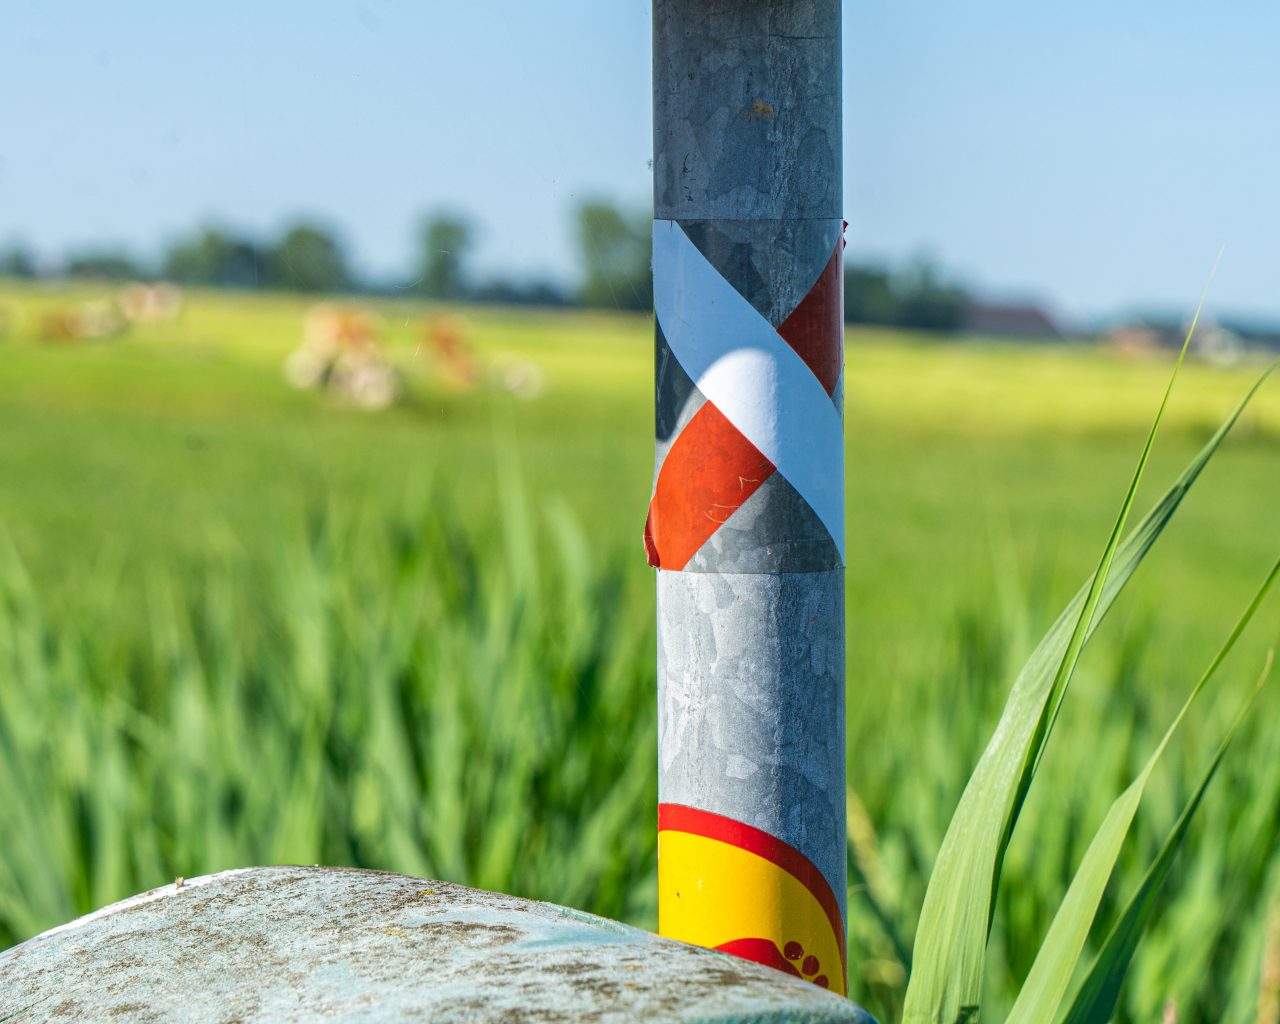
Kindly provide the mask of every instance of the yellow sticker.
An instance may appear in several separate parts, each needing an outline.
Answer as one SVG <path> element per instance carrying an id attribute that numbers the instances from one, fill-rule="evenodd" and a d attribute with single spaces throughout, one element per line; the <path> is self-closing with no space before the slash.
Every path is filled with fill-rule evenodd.
<path id="1" fill-rule="evenodd" d="M 839 909 L 828 883 L 799 851 L 766 833 L 724 817 L 676 805 L 661 805 L 659 823 L 659 932 L 663 936 L 738 955 L 808 980 L 840 994 L 846 994 L 843 930 Z"/>

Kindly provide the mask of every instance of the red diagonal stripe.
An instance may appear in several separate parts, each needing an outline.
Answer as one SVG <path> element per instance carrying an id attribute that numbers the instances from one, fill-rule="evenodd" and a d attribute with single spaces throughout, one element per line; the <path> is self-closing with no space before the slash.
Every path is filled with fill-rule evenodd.
<path id="1" fill-rule="evenodd" d="M 720 526 L 753 494 L 776 469 L 709 400 L 702 406 L 676 438 L 661 465 L 645 528 L 645 543 L 650 566 L 679 571 Z"/>
<path id="2" fill-rule="evenodd" d="M 659 472 L 645 528 L 645 544 L 650 566 L 679 571 L 722 524 L 777 468 L 709 401 L 694 416 L 669 449 Z M 843 368 L 841 337 L 843 311 L 842 238 L 810 290 L 776 331 L 797 352 L 829 394 L 833 392 Z"/>
<path id="3" fill-rule="evenodd" d="M 841 374 L 843 357 L 840 342 L 843 313 L 843 284 L 841 270 L 841 243 L 837 243 L 829 260 L 810 290 L 787 318 L 777 328 L 779 334 L 799 354 L 828 392 L 832 393 Z"/>

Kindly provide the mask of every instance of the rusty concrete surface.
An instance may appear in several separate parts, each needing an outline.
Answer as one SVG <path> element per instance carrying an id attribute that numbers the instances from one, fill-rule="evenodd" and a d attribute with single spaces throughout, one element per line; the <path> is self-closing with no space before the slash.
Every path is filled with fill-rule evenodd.
<path id="1" fill-rule="evenodd" d="M 274 867 L 232 871 L 172 884 L 113 905 L 0 953 L 0 1021 L 9 1024 L 60 1021 L 294 1022 L 326 1018 L 348 1021 L 535 1022 L 873 1022 L 852 1003 L 769 968 L 658 937 L 602 918 L 547 904 L 394 874 L 313 867 Z"/>

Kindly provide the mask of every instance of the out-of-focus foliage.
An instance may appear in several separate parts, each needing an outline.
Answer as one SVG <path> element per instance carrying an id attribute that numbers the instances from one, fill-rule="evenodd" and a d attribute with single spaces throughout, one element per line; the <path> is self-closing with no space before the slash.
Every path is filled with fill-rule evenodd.
<path id="1" fill-rule="evenodd" d="M 647 310 L 652 308 L 651 242 L 652 222 L 649 214 L 630 213 L 607 201 L 595 200 L 582 203 L 577 210 L 577 230 L 580 259 L 584 274 L 579 294 L 580 301 L 587 306 L 625 310 Z"/>
<path id="2" fill-rule="evenodd" d="M 468 259 L 474 240 L 474 228 L 468 220 L 458 214 L 436 213 L 425 219 L 420 230 L 418 263 L 415 278 L 416 289 L 426 296 L 439 299 L 457 299 L 463 296 L 468 282 Z"/>
<path id="3" fill-rule="evenodd" d="M 432 357 L 420 324 L 441 311 L 405 302 L 369 302 L 385 324 L 386 357 L 406 373 L 406 400 L 373 414 L 286 385 L 280 365 L 301 340 L 307 298 L 188 292 L 179 318 L 138 324 L 111 341 L 42 343 L 38 325 L 57 307 L 102 299 L 101 288 L 0 285 L 12 326 L 0 356 L 0 658 L 0 836 L 0 944 L 178 875 L 285 857 L 423 871 L 571 903 L 653 926 L 652 582 L 639 539 L 652 473 L 652 322 L 641 316 L 456 308 L 481 361 L 533 360 L 546 380 L 538 398 L 517 400 L 495 387 L 460 392 L 413 376 Z M 924 886 L 961 790 L 997 723 L 1013 675 L 1096 561 L 1169 364 L 1076 348 L 938 344 L 929 335 L 853 329 L 848 339 L 850 962 L 852 993 L 888 1024 L 899 1015 Z M 1280 541 L 1280 393 L 1268 386 L 1250 407 L 1086 651 L 1008 852 L 992 924 L 983 1019 L 1006 1014 L 1095 829 L 1153 750 L 1195 671 L 1211 657 Z M 1172 1001 L 1181 1020 L 1253 1024 L 1276 984 L 1280 928 L 1280 693 L 1264 690 L 1191 824 L 1121 998 L 1119 1021 L 1156 1021 Z M 1202 702 L 1153 774 L 1082 962 L 1090 961 L 1159 853 L 1278 630 L 1269 604 L 1221 672 L 1221 699 Z M 1172 403 L 1138 505 L 1147 508 L 1201 447 L 1257 371 L 1191 364 Z M 565 750 L 546 755 L 542 736 L 502 716 L 487 735 L 472 701 L 502 702 L 510 685 L 512 708 Z M 492 780 L 504 777 L 533 810 L 510 818 L 537 841 L 514 859 L 500 816 L 517 798 Z M 463 823 L 461 856 L 434 830 Z M 385 700 L 412 701 L 386 726 Z M 592 817 L 563 824 L 579 800 Z M 539 835 L 532 814 L 556 824 Z"/>
<path id="4" fill-rule="evenodd" d="M 38 270 L 36 260 L 29 248 L 19 242 L 11 242 L 0 248 L 0 277 L 16 278 L 20 279 L 36 277 Z"/>
<path id="5" fill-rule="evenodd" d="M 340 292 L 349 288 L 353 281 L 342 245 L 335 234 L 325 227 L 316 223 L 300 222 L 288 228 L 279 240 L 269 247 L 265 255 L 266 283 L 270 286 L 290 291 L 311 292 Z"/>
<path id="6" fill-rule="evenodd" d="M 577 245 L 577 286 L 570 289 L 550 276 L 524 277 L 501 271 L 479 278 L 472 264 L 478 233 L 475 220 L 456 210 L 437 210 L 423 217 L 414 234 L 414 253 L 405 271 L 383 278 L 356 275 L 340 235 L 319 221 L 303 220 L 276 235 L 259 236 L 219 224 L 206 224 L 172 240 L 157 261 L 140 260 L 121 250 L 107 248 L 75 253 L 59 266 L 67 275 L 116 281 L 157 276 L 182 284 L 243 289 L 263 288 L 307 292 L 362 291 L 385 294 L 411 293 L 438 300 L 555 307 L 573 304 L 619 311 L 649 311 L 652 307 L 651 214 L 604 198 L 586 200 L 569 212 Z M 844 275 L 844 307 L 847 322 L 947 333 L 963 329 L 973 298 L 966 289 L 923 258 L 898 267 L 882 262 L 849 262 Z M 0 277 L 37 277 L 40 267 L 26 248 L 15 245 L 0 252 Z"/>
<path id="7" fill-rule="evenodd" d="M 845 319 L 852 323 L 890 326 L 938 332 L 954 332 L 962 327 L 971 298 L 963 287 L 945 278 L 930 261 L 919 260 L 897 271 L 885 265 L 855 263 L 846 267 L 844 281 Z"/>
<path id="8" fill-rule="evenodd" d="M 163 276 L 178 283 L 237 288 L 258 288 L 266 280 L 266 257 L 259 245 L 250 239 L 238 236 L 227 228 L 208 226 L 173 243 L 166 251 L 162 269 Z"/>
<path id="9" fill-rule="evenodd" d="M 485 281 L 470 291 L 468 297 L 471 301 L 504 305 L 518 305 L 552 307 L 563 307 L 571 304 L 571 297 L 565 290 L 553 282 L 545 280 L 522 281 L 496 277 Z"/>
<path id="10" fill-rule="evenodd" d="M 562 511 L 544 519 L 514 493 L 506 513 L 487 517 L 451 507 L 443 494 L 371 520 L 342 522 L 321 509 L 277 535 L 278 553 L 261 577 L 213 564 L 195 580 L 155 575 L 144 606 L 149 636 L 111 642 L 116 614 L 108 578 L 89 580 L 80 615 L 55 622 L 10 547 L 0 554 L 0 804 L 0 946 L 158 879 L 249 864 L 318 863 L 378 866 L 548 898 L 626 918 L 652 916 L 653 828 L 638 828 L 656 801 L 651 763 L 655 737 L 645 595 L 592 554 L 580 526 Z M 565 580 L 564 564 L 582 571 Z"/>
<path id="11" fill-rule="evenodd" d="M 97 279 L 112 282 L 122 282 L 145 276 L 145 268 L 131 255 L 122 249 L 96 248 L 77 251 L 68 257 L 65 264 L 65 270 L 68 276 L 75 278 Z"/>

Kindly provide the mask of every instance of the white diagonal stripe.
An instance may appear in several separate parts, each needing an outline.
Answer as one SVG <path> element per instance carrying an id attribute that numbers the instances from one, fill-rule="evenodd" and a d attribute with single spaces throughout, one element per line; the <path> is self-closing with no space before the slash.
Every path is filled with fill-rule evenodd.
<path id="1" fill-rule="evenodd" d="M 827 529 L 844 560 L 843 425 L 829 395 L 808 366 L 775 329 L 704 257 L 675 220 L 654 220 L 654 310 L 669 348 L 697 387 L 762 454 L 770 460 L 811 507 Z"/>

